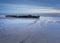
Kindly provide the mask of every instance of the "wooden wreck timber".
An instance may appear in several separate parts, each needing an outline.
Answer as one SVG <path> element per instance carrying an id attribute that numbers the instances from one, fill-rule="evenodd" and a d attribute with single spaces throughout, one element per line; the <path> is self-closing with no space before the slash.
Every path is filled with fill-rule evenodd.
<path id="1" fill-rule="evenodd" d="M 18 15 L 20 16 L 14 15 L 6 15 L 6 17 L 10 17 L 19 18 L 39 18 L 41 16 L 37 16 L 27 15 Z"/>

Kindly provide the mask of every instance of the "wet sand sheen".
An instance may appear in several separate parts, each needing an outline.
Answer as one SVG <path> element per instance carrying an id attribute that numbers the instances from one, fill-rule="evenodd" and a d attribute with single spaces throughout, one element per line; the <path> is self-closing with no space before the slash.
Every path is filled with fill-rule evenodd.
<path id="1" fill-rule="evenodd" d="M 46 27 L 46 24 L 44 24 L 41 22 L 43 25 L 40 25 L 40 21 L 39 21 L 36 23 L 32 25 L 28 26 L 28 24 L 32 23 L 35 19 L 34 20 L 30 19 L 25 20 L 27 19 L 25 19 L 21 20 L 23 19 L 12 19 L 14 20 L 10 19 L 3 19 L 1 20 L 0 18 L 0 43 L 60 43 L 60 31 L 59 27 L 60 29 L 60 24 L 54 23 L 48 23 Z M 22 21 L 24 20 L 25 22 Z M 27 21 L 27 22 L 26 23 L 26 21 Z"/>

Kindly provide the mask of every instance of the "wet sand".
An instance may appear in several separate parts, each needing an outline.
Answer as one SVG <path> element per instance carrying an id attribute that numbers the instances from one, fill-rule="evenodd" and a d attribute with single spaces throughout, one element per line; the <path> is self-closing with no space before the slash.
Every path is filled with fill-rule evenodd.
<path id="1" fill-rule="evenodd" d="M 45 24 L 39 21 L 37 23 L 29 25 L 31 22 L 32 24 L 35 19 L 34 20 L 32 19 L 0 19 L 0 43 L 60 43 L 60 24 L 58 23 L 53 23 L 55 22 L 51 23 Z"/>

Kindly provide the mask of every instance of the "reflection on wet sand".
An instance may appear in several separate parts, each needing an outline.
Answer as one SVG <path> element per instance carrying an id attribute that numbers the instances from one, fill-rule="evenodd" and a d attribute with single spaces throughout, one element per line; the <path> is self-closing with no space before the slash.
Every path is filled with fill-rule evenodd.
<path id="1" fill-rule="evenodd" d="M 44 18 L 43 17 L 43 21 L 42 19 L 38 20 L 38 22 L 37 22 L 33 25 L 28 26 L 28 24 L 29 24 L 35 21 L 37 19 L 0 19 L 0 43 L 60 43 L 60 24 L 58 23 L 56 23 L 56 21 L 49 18 L 48 19 Z M 58 19 L 57 22 L 60 22 Z M 51 24 L 51 22 L 52 22 L 52 23 Z M 44 23 L 45 23 L 45 24 L 44 25 Z M 43 25 L 42 26 L 42 24 L 43 24 Z M 47 25 L 47 26 L 46 27 L 46 25 Z"/>
<path id="2" fill-rule="evenodd" d="M 60 23 L 60 20 L 49 20 L 46 22 L 51 23 Z"/>

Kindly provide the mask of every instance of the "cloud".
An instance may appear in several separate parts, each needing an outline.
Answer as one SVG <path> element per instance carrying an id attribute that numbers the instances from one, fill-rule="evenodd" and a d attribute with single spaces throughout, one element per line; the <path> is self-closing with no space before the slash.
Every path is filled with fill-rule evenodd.
<path id="1" fill-rule="evenodd" d="M 1 12 L 4 13 L 60 13 L 60 10 L 55 9 L 52 7 L 48 7 L 38 6 L 28 5 L 24 5 L 12 4 L 0 4 L 1 8 L 0 6 L 0 14 Z"/>

